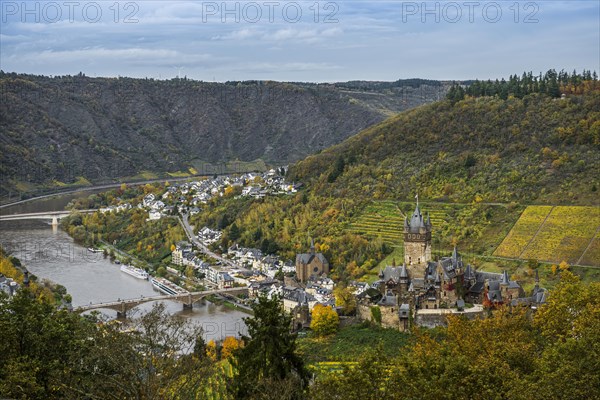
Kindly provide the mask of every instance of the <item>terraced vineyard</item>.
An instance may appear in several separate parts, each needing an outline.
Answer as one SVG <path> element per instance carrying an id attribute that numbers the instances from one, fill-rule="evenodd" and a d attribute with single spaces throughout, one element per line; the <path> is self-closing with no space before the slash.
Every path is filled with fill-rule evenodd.
<path id="1" fill-rule="evenodd" d="M 388 201 L 378 201 L 368 205 L 356 222 L 351 225 L 350 231 L 372 238 L 380 237 L 388 244 L 394 246 L 403 246 L 403 231 L 405 215 L 410 215 L 414 209 L 415 203 Z M 434 227 L 432 235 L 435 238 L 437 232 L 441 232 L 441 228 L 448 225 L 455 210 L 465 206 L 459 205 L 436 203 L 423 203 L 420 207 L 426 218 L 428 212 L 433 226 Z"/>
<path id="2" fill-rule="evenodd" d="M 600 229 L 600 208 L 596 207 L 563 206 L 549 207 L 529 206 L 525 211 L 502 243 L 494 253 L 494 255 L 514 258 L 529 259 L 558 263 L 564 260 L 571 264 L 600 266 L 600 252 L 597 233 Z M 549 213 L 545 212 L 550 208 Z"/>
<path id="3" fill-rule="evenodd" d="M 531 240 L 533 236 L 537 233 L 542 224 L 550 213 L 552 206 L 528 206 L 525 210 L 513 228 L 495 251 L 493 255 L 512 258 L 518 258 Z"/>
<path id="4" fill-rule="evenodd" d="M 365 208 L 363 213 L 355 223 L 351 225 L 350 230 L 355 233 L 361 234 L 371 238 L 381 237 L 386 243 L 393 246 L 397 246 L 403 244 L 403 235 L 404 217 L 398 207 L 398 203 L 390 201 L 385 201 L 381 202 L 375 202 Z"/>

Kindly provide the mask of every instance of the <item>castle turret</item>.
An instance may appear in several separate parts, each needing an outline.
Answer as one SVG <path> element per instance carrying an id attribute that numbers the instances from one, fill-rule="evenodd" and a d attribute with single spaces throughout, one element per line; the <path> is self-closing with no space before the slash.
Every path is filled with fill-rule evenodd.
<path id="1" fill-rule="evenodd" d="M 410 218 L 410 223 L 408 218 L 405 219 L 404 234 L 404 263 L 411 272 L 412 276 L 423 276 L 427 262 L 431 261 L 431 226 L 430 219 L 425 220 L 417 203 L 415 209 Z"/>

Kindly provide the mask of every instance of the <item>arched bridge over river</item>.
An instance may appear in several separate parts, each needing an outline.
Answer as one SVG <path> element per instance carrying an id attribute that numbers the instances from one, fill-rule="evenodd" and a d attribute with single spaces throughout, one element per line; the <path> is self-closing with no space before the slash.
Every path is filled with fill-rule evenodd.
<path id="1" fill-rule="evenodd" d="M 192 308 L 194 303 L 209 295 L 218 294 L 248 294 L 248 287 L 240 287 L 235 288 L 218 289 L 195 292 L 190 292 L 174 295 L 162 295 L 147 297 L 143 297 L 132 299 L 116 300 L 118 301 L 91 304 L 78 307 L 73 311 L 79 313 L 99 309 L 111 309 L 117 311 L 117 318 L 125 318 L 127 312 L 141 304 L 154 301 L 169 300 L 179 301 L 183 304 L 184 309 Z"/>

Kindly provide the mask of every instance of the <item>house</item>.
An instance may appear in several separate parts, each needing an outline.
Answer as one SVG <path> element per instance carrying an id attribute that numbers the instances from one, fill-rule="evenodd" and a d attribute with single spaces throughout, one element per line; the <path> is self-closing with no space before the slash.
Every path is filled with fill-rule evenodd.
<path id="1" fill-rule="evenodd" d="M 157 220 L 161 219 L 162 215 L 160 211 L 155 210 L 151 210 L 150 212 L 149 210 L 149 215 L 148 220 Z"/>
<path id="2" fill-rule="evenodd" d="M 181 241 L 175 244 L 175 248 L 172 252 L 172 263 L 176 265 L 184 265 L 184 261 L 190 253 L 192 255 L 192 246 L 189 242 Z"/>
<path id="3" fill-rule="evenodd" d="M 0 273 L 0 292 L 4 292 L 8 297 L 12 297 L 20 287 L 20 285 L 15 281 L 11 278 L 7 278 L 7 277 Z"/>

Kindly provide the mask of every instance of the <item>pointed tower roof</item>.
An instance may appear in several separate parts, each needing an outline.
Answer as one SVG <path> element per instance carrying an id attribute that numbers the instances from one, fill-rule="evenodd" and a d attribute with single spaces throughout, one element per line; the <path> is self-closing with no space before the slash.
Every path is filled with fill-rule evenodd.
<path id="1" fill-rule="evenodd" d="M 475 277 L 475 276 L 472 269 L 470 264 L 468 264 L 465 270 L 465 271 L 464 275 L 466 279 L 471 279 Z"/>
<path id="2" fill-rule="evenodd" d="M 384 276 L 383 270 L 382 269 L 380 264 L 379 269 L 379 275 L 378 273 L 379 278 L 383 278 Z"/>
<path id="3" fill-rule="evenodd" d="M 392 263 L 392 267 L 395 268 L 397 266 L 396 261 L 395 257 L 394 259 L 393 257 Z"/>
<path id="4" fill-rule="evenodd" d="M 418 203 L 417 203 L 416 207 L 412 215 L 410 223 L 410 227 L 412 230 L 420 228 L 423 224 L 423 219 Z"/>
<path id="5" fill-rule="evenodd" d="M 412 282 L 411 282 L 408 289 L 409 292 L 414 292 L 415 290 Z"/>
<path id="6" fill-rule="evenodd" d="M 504 285 L 508 285 L 510 282 L 508 274 L 506 270 L 504 270 L 502 276 L 500 284 Z"/>
<path id="7" fill-rule="evenodd" d="M 454 246 L 453 253 L 452 252 L 452 257 L 453 261 L 459 260 L 458 259 L 458 255 L 457 248 L 458 247 Z"/>
<path id="8" fill-rule="evenodd" d="M 408 274 L 407 269 L 404 263 L 401 268 L 400 274 L 400 278 L 408 278 Z"/>
<path id="9" fill-rule="evenodd" d="M 426 225 L 430 227 L 431 227 L 431 221 L 429 211 L 427 214 L 427 218 Z"/>
<path id="10" fill-rule="evenodd" d="M 315 239 L 311 238 L 311 243 L 310 250 L 311 254 L 314 254 L 315 252 L 315 247 L 314 240 Z"/>

